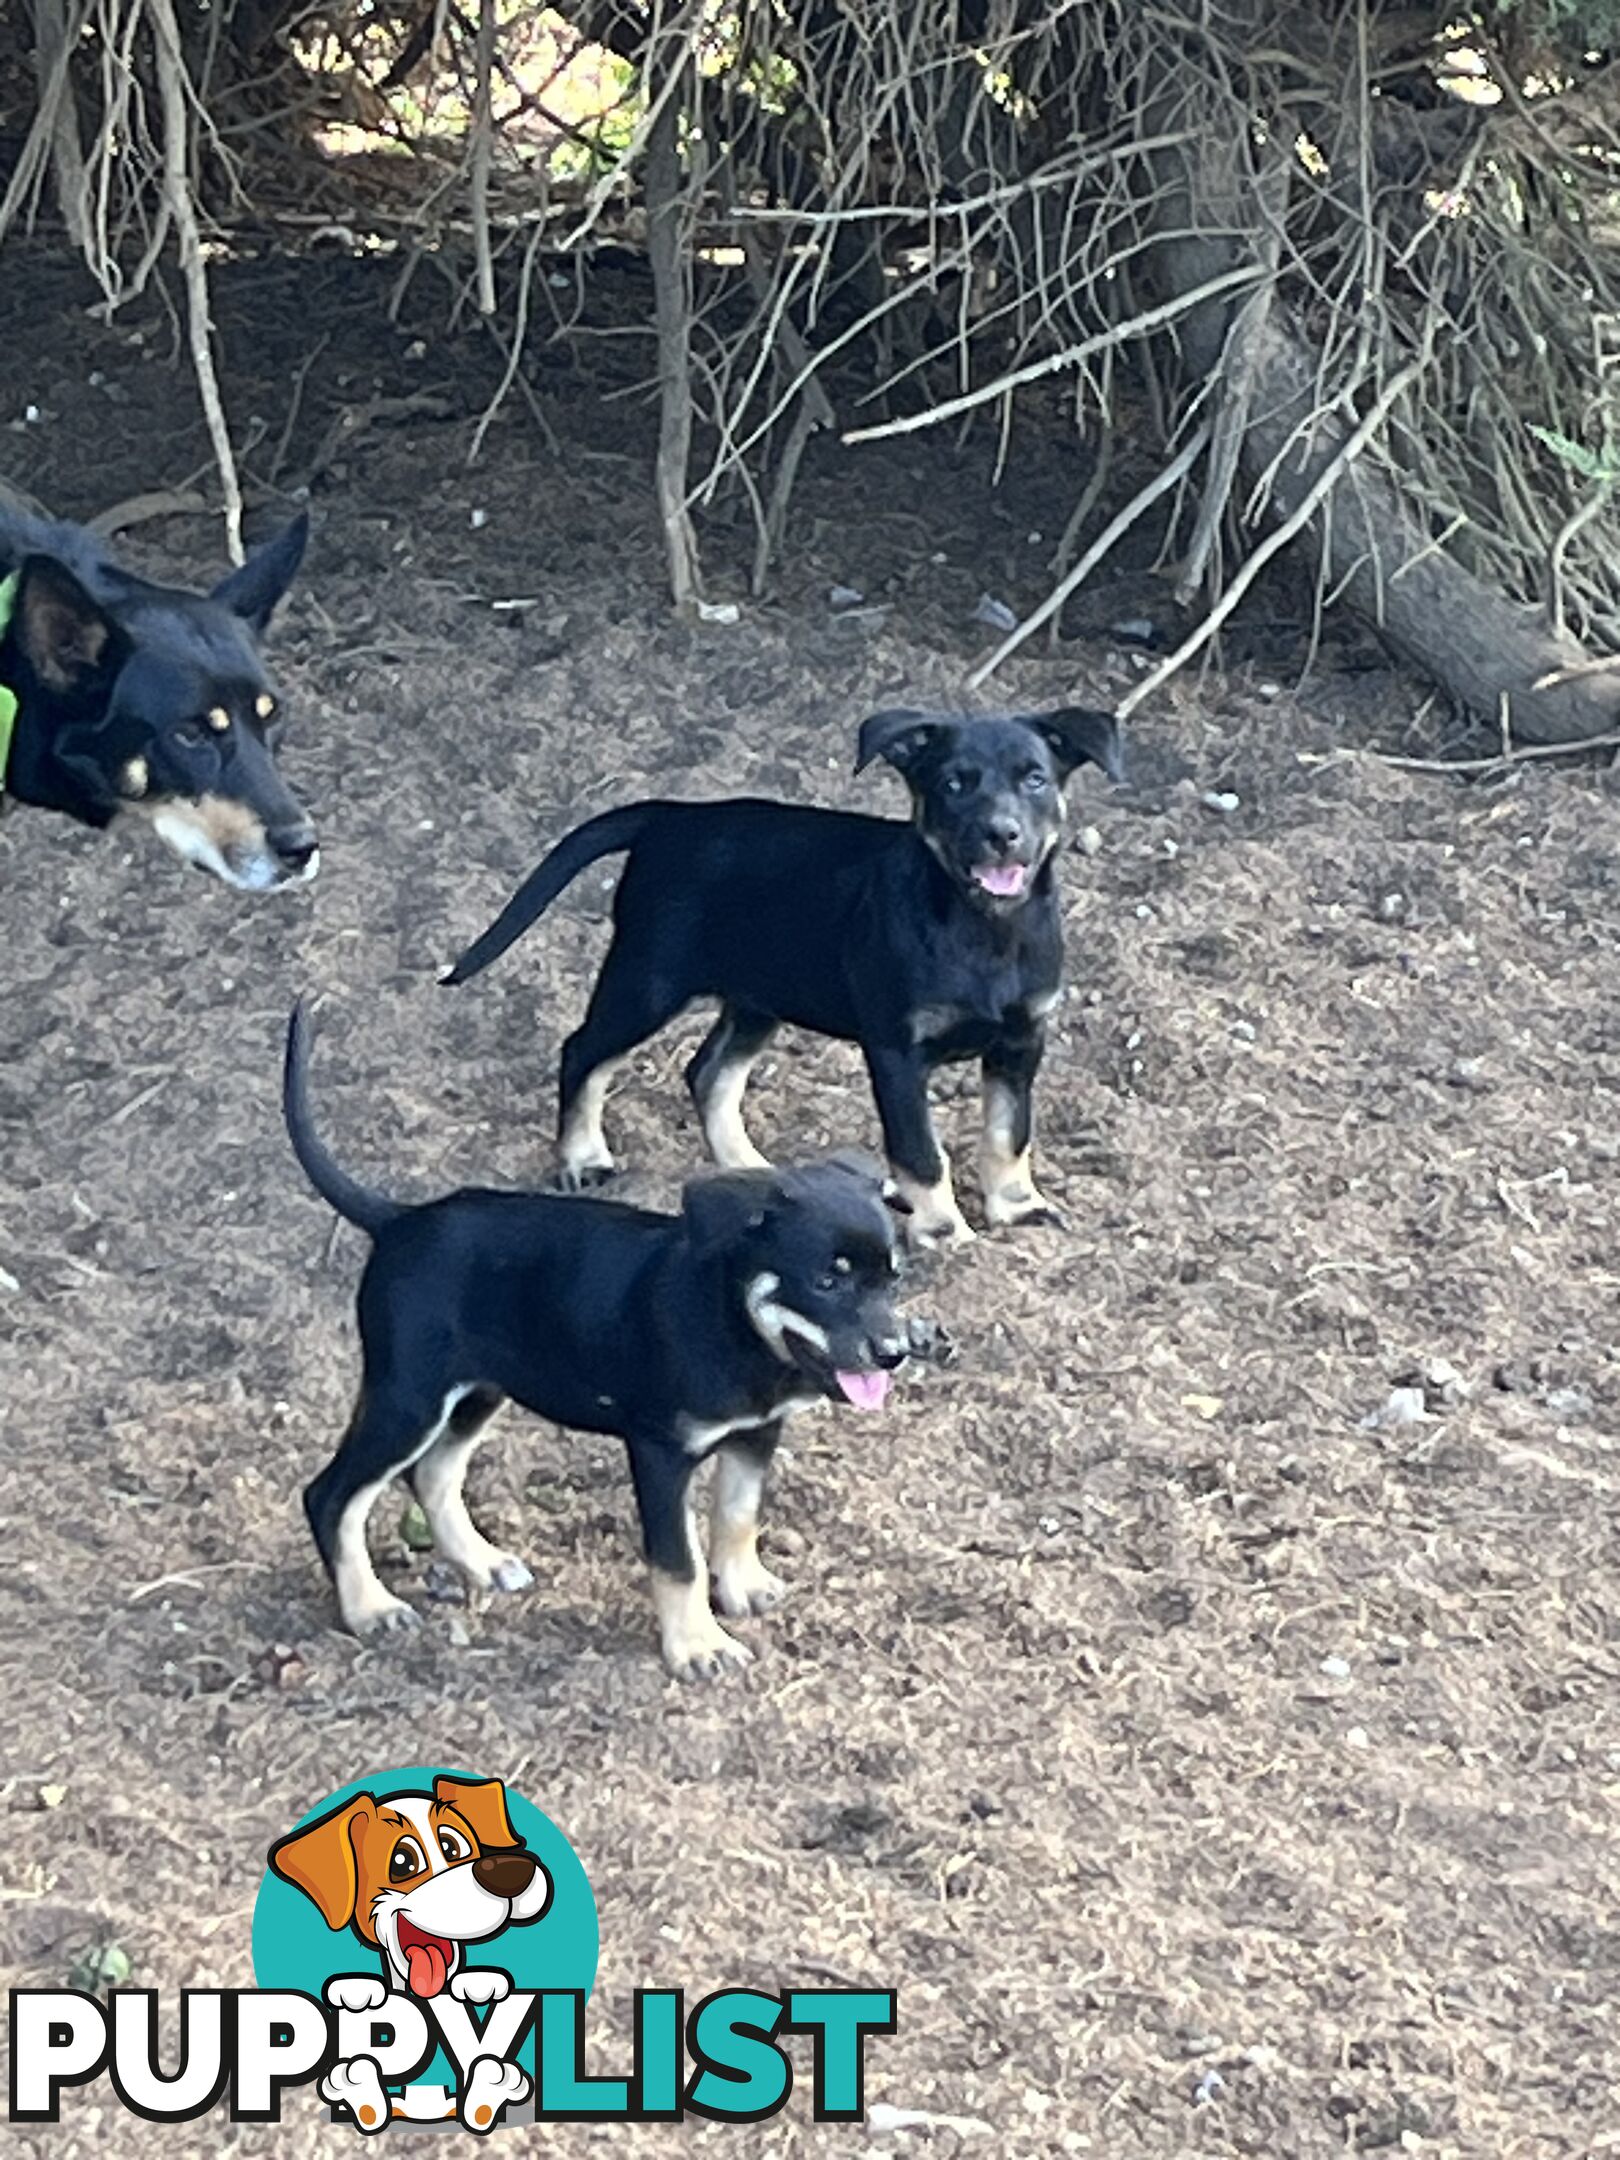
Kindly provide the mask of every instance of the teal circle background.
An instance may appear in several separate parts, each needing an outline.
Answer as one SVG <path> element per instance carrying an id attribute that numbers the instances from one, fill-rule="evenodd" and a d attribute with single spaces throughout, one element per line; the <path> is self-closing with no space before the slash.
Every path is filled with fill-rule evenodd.
<path id="1" fill-rule="evenodd" d="M 539 1808 L 507 1786 L 507 1812 L 520 1842 L 548 1869 L 553 1885 L 552 1903 L 538 1922 L 512 1925 L 489 1941 L 466 1945 L 462 1961 L 468 1966 L 496 1966 L 510 1974 L 514 1990 L 575 1989 L 588 1996 L 594 1983 L 599 1953 L 599 1927 L 594 1897 L 583 1865 L 563 1832 Z M 267 1868 L 255 1902 L 252 1930 L 252 1961 L 257 1986 L 266 1989 L 293 1989 L 320 1996 L 327 1980 L 340 1974 L 383 1974 L 381 1953 L 366 1946 L 350 1929 L 330 1930 L 311 1899 Z M 329 1794 L 288 1827 L 288 1835 L 366 1791 L 381 1800 L 403 1792 L 431 1792 L 436 1776 L 478 1779 L 486 1773 L 442 1766 L 403 1766 L 356 1779 Z M 454 2074 L 441 2050 L 418 2082 L 450 2084 Z M 533 2035 L 518 2054 L 523 2067 L 533 2076 Z"/>

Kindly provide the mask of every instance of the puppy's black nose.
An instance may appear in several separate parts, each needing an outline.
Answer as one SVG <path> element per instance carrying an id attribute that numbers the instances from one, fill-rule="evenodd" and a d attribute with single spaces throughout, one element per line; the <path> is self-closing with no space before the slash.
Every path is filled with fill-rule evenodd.
<path id="1" fill-rule="evenodd" d="M 510 1900 L 519 1896 L 528 1888 L 537 1866 L 534 1857 L 526 1851 L 513 1850 L 483 1854 L 473 1862 L 472 1873 L 478 1885 L 493 1895 Z"/>
<path id="2" fill-rule="evenodd" d="M 908 1354 L 908 1345 L 897 1336 L 888 1336 L 872 1341 L 872 1357 L 880 1369 L 893 1370 L 903 1363 Z"/>
<path id="3" fill-rule="evenodd" d="M 303 870 L 317 853 L 318 841 L 314 827 L 306 823 L 272 832 L 268 836 L 272 847 L 279 860 L 292 870 Z"/>
<path id="4" fill-rule="evenodd" d="M 987 841 L 1004 854 L 1018 845 L 1022 837 L 1021 827 L 1018 821 L 1010 816 L 997 816 L 988 820 L 985 829 Z"/>

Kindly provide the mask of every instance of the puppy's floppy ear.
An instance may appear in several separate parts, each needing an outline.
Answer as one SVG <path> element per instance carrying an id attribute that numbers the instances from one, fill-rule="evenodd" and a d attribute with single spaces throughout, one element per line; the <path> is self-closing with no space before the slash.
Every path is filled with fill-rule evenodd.
<path id="1" fill-rule="evenodd" d="M 442 1774 L 434 1779 L 434 1798 L 442 1805 L 454 1808 L 472 1828 L 482 1849 L 519 1847 L 521 1843 L 508 1815 L 503 1784 L 498 1780 L 466 1780 Z"/>
<path id="2" fill-rule="evenodd" d="M 263 634 L 275 609 L 289 587 L 302 560 L 309 534 L 308 512 L 301 512 L 277 537 L 255 551 L 213 589 L 210 597 L 231 609 L 258 634 Z"/>
<path id="3" fill-rule="evenodd" d="M 1024 724 L 1040 735 L 1047 744 L 1065 781 L 1082 762 L 1094 762 L 1116 783 L 1124 779 L 1123 754 L 1118 724 L 1110 713 L 1091 708 L 1067 707 L 1044 714 L 1021 716 Z"/>
<path id="4" fill-rule="evenodd" d="M 313 1900 L 329 1928 L 340 1931 L 356 1917 L 358 1890 L 356 1839 L 376 1818 L 376 1802 L 370 1794 L 362 1794 L 275 1844 L 268 1855 L 272 1870 Z"/>
<path id="5" fill-rule="evenodd" d="M 908 777 L 922 756 L 953 723 L 910 710 L 900 709 L 883 711 L 866 718 L 859 731 L 854 772 L 860 774 L 877 756 L 884 759 L 903 776 Z"/>
<path id="6" fill-rule="evenodd" d="M 866 1150 L 852 1148 L 837 1150 L 826 1158 L 826 1167 L 841 1171 L 858 1179 L 872 1189 L 877 1197 L 898 1214 L 909 1215 L 914 1211 L 892 1177 L 886 1164 L 876 1155 Z"/>
<path id="7" fill-rule="evenodd" d="M 773 1175 L 757 1171 L 739 1171 L 693 1180 L 682 1189 L 682 1214 L 691 1246 L 700 1257 L 711 1255 L 737 1243 L 763 1227 L 778 1193 Z"/>
<path id="8" fill-rule="evenodd" d="M 69 569 L 48 556 L 31 555 L 21 565 L 15 606 L 16 634 L 22 650 L 36 674 L 48 688 L 64 693 L 88 688 L 99 680 L 109 681 L 127 653 L 129 644 L 112 620 Z"/>

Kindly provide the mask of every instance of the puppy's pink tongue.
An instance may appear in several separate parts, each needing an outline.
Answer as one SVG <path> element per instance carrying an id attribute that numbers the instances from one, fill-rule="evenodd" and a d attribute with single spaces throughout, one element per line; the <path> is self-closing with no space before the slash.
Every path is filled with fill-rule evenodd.
<path id="1" fill-rule="evenodd" d="M 879 1409 L 883 1407 L 890 1389 L 891 1377 L 887 1372 L 859 1372 L 838 1370 L 835 1377 L 846 1398 L 851 1404 L 864 1409 Z"/>
<path id="2" fill-rule="evenodd" d="M 436 1943 L 415 1942 L 406 1947 L 409 1985 L 412 1993 L 419 1997 L 430 1998 L 442 1990 L 448 1974 L 448 1961 L 442 1948 Z"/>
<path id="3" fill-rule="evenodd" d="M 987 892 L 997 897 L 1010 897 L 1018 895 L 1023 889 L 1027 873 L 1027 866 L 1020 864 L 979 866 L 974 871 L 974 877 Z"/>

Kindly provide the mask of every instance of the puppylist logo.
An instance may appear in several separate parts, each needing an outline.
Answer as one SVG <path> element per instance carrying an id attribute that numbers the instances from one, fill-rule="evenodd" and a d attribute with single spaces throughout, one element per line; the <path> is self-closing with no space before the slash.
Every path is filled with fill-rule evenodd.
<path id="1" fill-rule="evenodd" d="M 866 2038 L 896 2029 L 892 1990 L 719 1990 L 689 2008 L 679 1987 L 635 1992 L 628 2075 L 586 2075 L 582 2020 L 599 1956 L 596 1905 L 582 1864 L 555 1823 L 501 1781 L 420 1766 L 381 1773 L 335 1792 L 271 1847 L 252 1922 L 254 1989 L 184 1991 L 165 2035 L 156 1991 L 116 1987 L 105 2001 L 78 1989 L 13 1989 L 10 1998 L 10 2120 L 57 2123 L 64 2092 L 105 2077 L 124 2108 L 148 2121 L 185 2122 L 224 2106 L 231 2121 L 278 2122 L 287 2092 L 312 2085 L 335 2119 L 365 2135 L 452 2122 L 481 2136 L 503 2124 L 555 2121 L 761 2121 L 788 2105 L 797 2064 L 811 2068 L 811 2111 L 818 2122 L 861 2119 Z"/>

